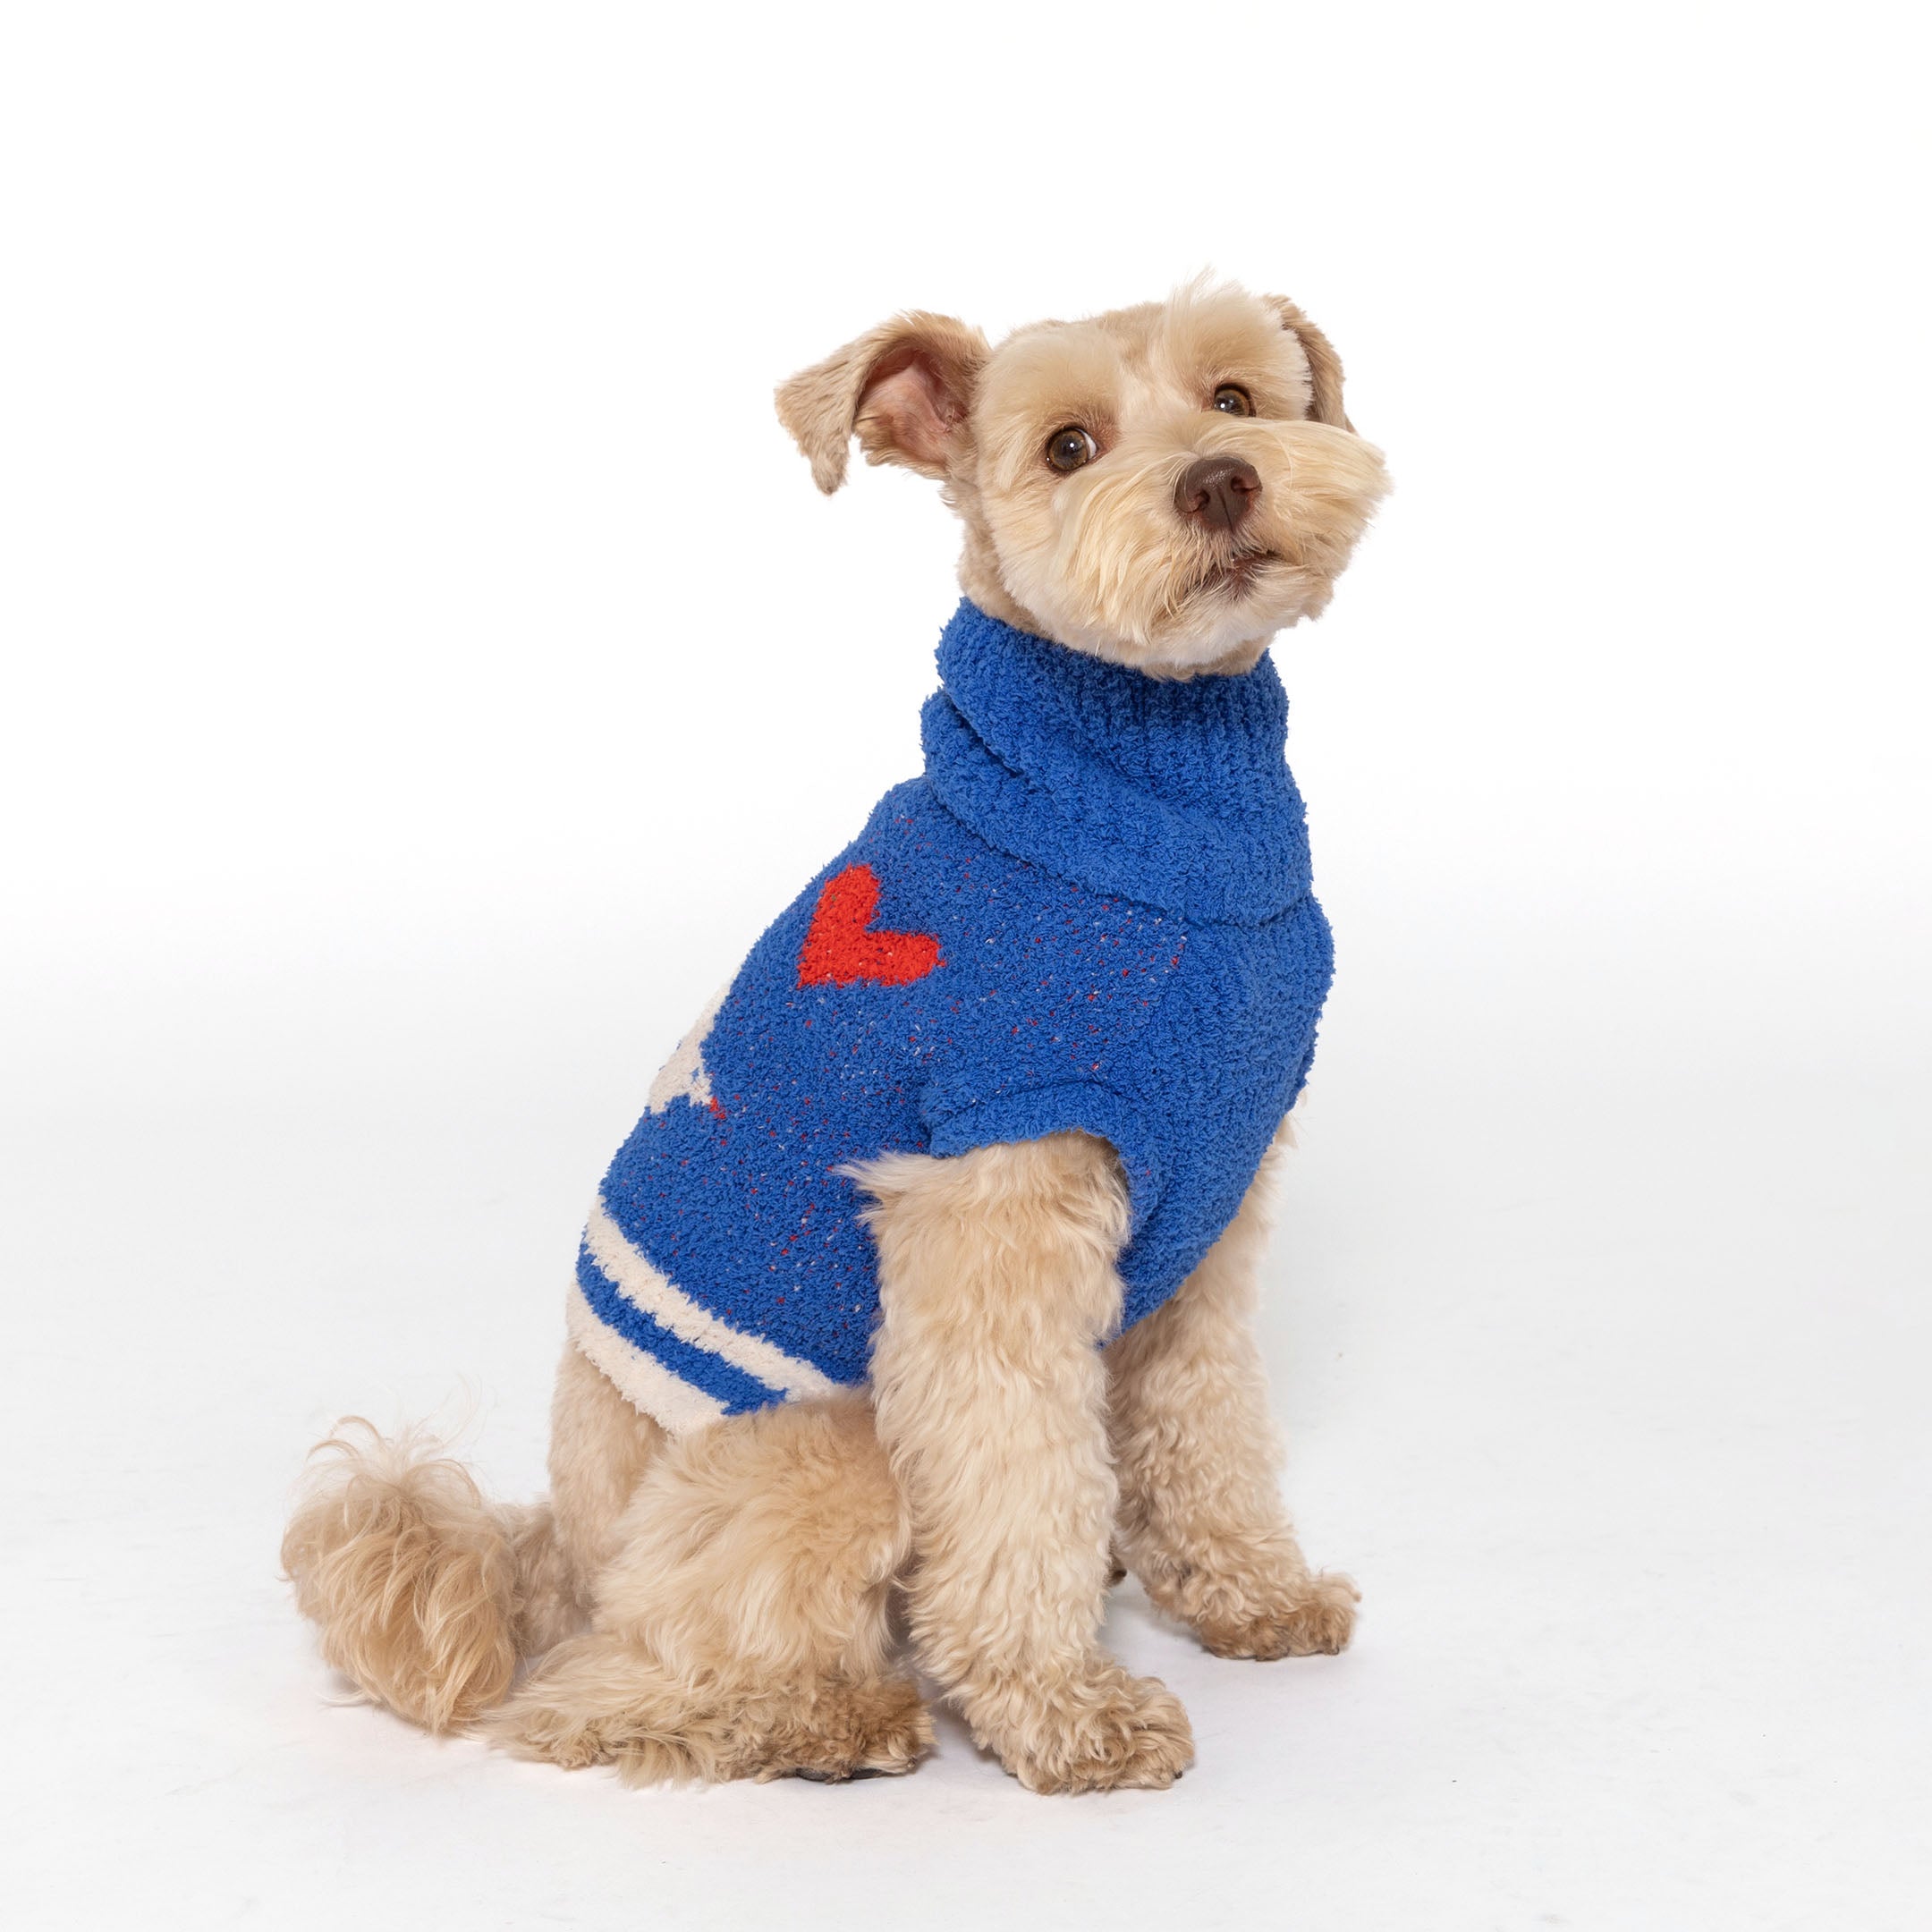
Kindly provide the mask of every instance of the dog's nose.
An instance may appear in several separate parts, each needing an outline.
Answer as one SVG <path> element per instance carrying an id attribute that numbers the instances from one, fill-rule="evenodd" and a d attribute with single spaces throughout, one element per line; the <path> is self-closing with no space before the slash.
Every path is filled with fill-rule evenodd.
<path id="1" fill-rule="evenodd" d="M 1251 464 L 1237 458 L 1224 455 L 1199 459 L 1190 465 L 1177 483 L 1174 498 L 1176 508 L 1183 517 L 1208 530 L 1234 530 L 1246 517 L 1261 488 L 1261 479 Z"/>

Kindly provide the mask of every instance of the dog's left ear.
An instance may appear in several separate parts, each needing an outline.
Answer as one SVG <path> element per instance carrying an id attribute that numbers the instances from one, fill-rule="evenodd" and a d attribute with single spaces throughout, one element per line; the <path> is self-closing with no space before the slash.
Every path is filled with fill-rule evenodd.
<path id="1" fill-rule="evenodd" d="M 971 406 L 973 390 L 991 349 L 981 332 L 953 318 L 911 311 L 881 325 L 777 387 L 777 416 L 810 462 L 815 483 L 827 495 L 837 489 L 845 479 L 851 437 L 857 433 L 869 462 L 896 462 L 935 478 L 945 476 L 955 437 Z"/>
<path id="2" fill-rule="evenodd" d="M 1343 402 L 1343 367 L 1339 356 L 1322 331 L 1314 325 L 1294 302 L 1286 297 L 1270 295 L 1262 297 L 1263 303 L 1275 315 L 1282 326 L 1299 339 L 1311 370 L 1311 419 L 1353 432 L 1353 426 L 1345 414 Z"/>

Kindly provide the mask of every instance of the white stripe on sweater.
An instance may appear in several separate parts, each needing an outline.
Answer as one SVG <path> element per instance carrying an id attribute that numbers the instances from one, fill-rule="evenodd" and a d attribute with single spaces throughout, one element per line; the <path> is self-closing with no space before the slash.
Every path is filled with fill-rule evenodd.
<path id="1" fill-rule="evenodd" d="M 566 1301 L 566 1323 L 571 1338 L 582 1354 L 611 1380 L 628 1402 L 677 1436 L 697 1432 L 721 1419 L 726 1411 L 723 1402 L 689 1385 L 604 1323 L 590 1306 L 579 1284 L 572 1279 Z"/>
<path id="2" fill-rule="evenodd" d="M 734 1329 L 684 1295 L 625 1236 L 599 1199 L 593 1205 L 585 1236 L 591 1257 L 624 1298 L 682 1341 L 717 1356 L 741 1371 L 792 1399 L 831 1394 L 838 1385 L 809 1362 L 794 1358 L 768 1341 Z"/>

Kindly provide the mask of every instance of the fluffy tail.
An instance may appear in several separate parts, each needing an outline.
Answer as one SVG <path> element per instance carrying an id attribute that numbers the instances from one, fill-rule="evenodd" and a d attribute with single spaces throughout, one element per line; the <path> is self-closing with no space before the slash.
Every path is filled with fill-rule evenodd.
<path id="1" fill-rule="evenodd" d="M 314 1463 L 281 1546 L 282 1566 L 295 1585 L 301 1611 L 318 1625 L 322 1656 L 373 1699 L 435 1733 L 461 1728 L 507 1695 L 521 1657 L 544 1651 L 578 1626 L 581 1613 L 556 1540 L 548 1504 L 522 1507 L 487 1504 L 469 1471 L 415 1431 L 386 1438 L 361 1418 L 346 1418 L 314 1453 Z"/>

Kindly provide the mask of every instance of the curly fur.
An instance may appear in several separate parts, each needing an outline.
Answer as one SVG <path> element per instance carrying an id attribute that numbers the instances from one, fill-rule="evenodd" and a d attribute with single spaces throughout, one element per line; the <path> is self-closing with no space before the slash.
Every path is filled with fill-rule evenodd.
<path id="1" fill-rule="evenodd" d="M 505 1749 L 567 1767 L 607 1764 L 631 1782 L 908 1772 L 932 1746 L 932 1726 L 893 1637 L 899 1600 L 918 1662 L 966 1716 L 975 1737 L 1031 1790 L 1068 1792 L 1171 1784 L 1194 1755 L 1186 1714 L 1162 1684 L 1130 1675 L 1098 1643 L 1104 1595 L 1124 1561 L 1157 1606 L 1223 1656 L 1271 1657 L 1342 1648 L 1353 1627 L 1353 1584 L 1309 1569 L 1282 1510 L 1252 1313 L 1269 1165 L 1216 1246 L 1165 1307 L 1117 1338 L 1128 1198 L 1111 1148 L 1069 1132 L 945 1159 L 895 1154 L 860 1171 L 880 1264 L 881 1310 L 870 1392 L 766 1409 L 674 1440 L 566 1345 L 554 1405 L 548 1500 L 524 1508 L 492 1504 L 436 1443 L 349 1419 L 318 1451 L 283 1545 L 283 1562 L 326 1657 L 368 1695 L 435 1732 L 478 1724 Z M 1335 350 L 1292 302 L 1195 284 L 1165 303 L 1019 331 L 996 350 L 963 322 L 915 312 L 886 322 L 781 388 L 778 409 L 826 492 L 840 486 L 855 435 L 869 457 L 938 478 L 965 528 L 961 584 L 985 610 L 1046 639 L 1174 678 L 1250 665 L 1278 628 L 1320 611 L 1386 483 L 1380 458 L 1349 426 Z M 1174 510 L 1175 479 L 1199 453 L 1240 454 L 1260 477 L 1260 497 L 1239 537 L 1188 527 Z M 1040 462 L 1045 440 L 1065 422 L 1088 424 L 1108 460 L 1066 477 Z M 1216 417 L 1208 401 L 1227 381 L 1250 391 L 1256 416 Z M 1270 561 L 1231 574 L 1225 566 L 1251 548 Z"/>
<path id="2" fill-rule="evenodd" d="M 965 529 L 961 585 L 984 610 L 1055 641 L 1166 677 L 1250 666 L 1279 629 L 1319 614 L 1389 483 L 1380 452 L 1354 434 L 1342 404 L 1342 362 L 1326 338 L 1286 297 L 1260 297 L 1200 279 L 1168 300 L 1072 323 L 1032 324 L 989 352 L 979 334 L 950 318 L 910 313 L 876 329 L 778 390 L 779 412 L 827 491 L 843 480 L 845 447 L 856 433 L 870 461 L 894 462 L 939 478 Z M 1253 513 L 1238 534 L 1203 532 L 1174 514 L 1174 484 L 1196 455 L 1245 458 L 1262 481 Z M 1089 431 L 1106 459 L 1063 476 L 1040 460 L 1051 435 L 1070 424 Z M 1231 382 L 1251 395 L 1257 413 L 1239 419 L 1208 412 L 1216 388 Z M 1241 558 L 1256 565 L 1236 584 L 1219 572 Z"/>
<path id="3" fill-rule="evenodd" d="M 436 1733 L 462 1726 L 504 1695 L 517 1665 L 516 1554 L 510 1531 L 518 1528 L 531 1555 L 546 1538 L 536 1520 L 515 1525 L 487 1507 L 469 1472 L 414 1433 L 386 1439 L 363 1419 L 351 1417 L 323 1444 L 283 1542 L 281 1558 L 302 1613 L 319 1626 L 323 1656 L 369 1696 Z"/>

